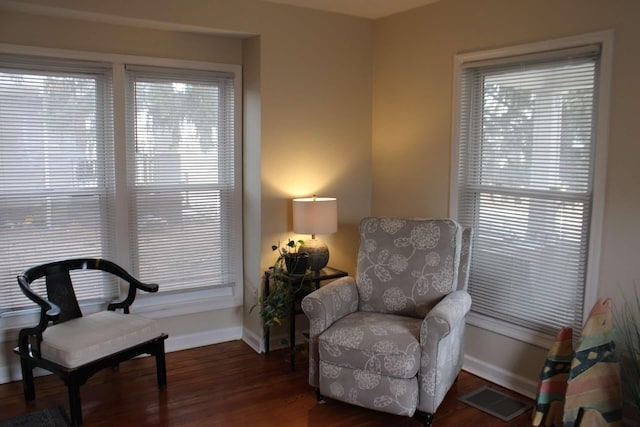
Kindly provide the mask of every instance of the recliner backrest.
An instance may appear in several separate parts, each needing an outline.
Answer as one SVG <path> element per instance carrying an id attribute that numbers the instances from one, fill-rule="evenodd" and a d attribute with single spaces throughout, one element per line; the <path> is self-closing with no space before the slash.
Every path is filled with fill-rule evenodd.
<path id="1" fill-rule="evenodd" d="M 405 315 L 423 318 L 429 310 L 446 295 L 458 288 L 459 283 L 458 279 L 463 229 L 457 222 L 449 219 L 430 219 L 383 217 L 367 217 L 360 222 L 360 245 L 358 254 L 356 280 L 360 301 L 359 310 Z"/>

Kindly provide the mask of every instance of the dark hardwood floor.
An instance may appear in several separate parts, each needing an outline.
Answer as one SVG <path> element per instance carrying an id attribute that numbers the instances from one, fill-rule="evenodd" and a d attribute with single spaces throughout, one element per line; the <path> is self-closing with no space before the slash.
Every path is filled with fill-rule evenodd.
<path id="1" fill-rule="evenodd" d="M 157 391 L 154 360 L 148 357 L 136 359 L 122 364 L 118 371 L 106 370 L 95 375 L 81 389 L 84 422 L 86 426 L 253 426 L 275 427 L 286 426 L 371 426 L 421 426 L 416 420 L 377 412 L 330 400 L 318 406 L 312 389 L 307 383 L 306 355 L 298 354 L 298 368 L 294 373 L 289 370 L 288 355 L 285 350 L 274 351 L 269 356 L 257 354 L 243 342 L 235 341 L 167 354 L 168 389 Z M 458 381 L 450 391 L 434 418 L 433 427 L 456 426 L 471 427 L 494 426 L 530 426 L 530 413 L 523 414 L 507 423 L 459 402 L 457 398 L 485 384 L 500 390 L 505 390 L 463 371 Z M 50 375 L 36 378 L 36 401 L 28 404 L 23 401 L 21 381 L 0 385 L 0 419 L 55 406 L 63 406 L 68 413 L 66 389 L 58 378 Z"/>

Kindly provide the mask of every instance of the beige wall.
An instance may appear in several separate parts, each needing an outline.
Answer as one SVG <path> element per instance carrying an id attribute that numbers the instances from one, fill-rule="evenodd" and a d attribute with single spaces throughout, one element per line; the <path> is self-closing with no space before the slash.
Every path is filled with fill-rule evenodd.
<path id="1" fill-rule="evenodd" d="M 629 288 L 640 281 L 638 262 L 640 258 L 640 169 L 637 164 L 640 159 L 640 78 L 640 2 L 633 0 L 443 0 L 429 6 L 376 21 L 374 37 L 373 122 L 373 214 L 432 216 L 448 216 L 453 60 L 455 54 L 545 40 L 610 29 L 615 30 L 613 77 L 605 214 L 599 275 L 599 295 L 617 297 L 621 286 Z M 494 374 L 509 377 L 520 388 L 534 384 L 546 351 L 475 327 L 468 327 L 466 355 L 486 368 L 498 368 Z"/>
<path id="2" fill-rule="evenodd" d="M 242 40 L 238 38 L 228 38 L 212 35 L 158 30 L 120 25 L 115 25 L 64 18 L 58 18 L 13 12 L 14 11 L 0 9 L 0 42 L 20 45 L 103 53 L 115 53 L 119 54 L 214 62 L 232 64 L 242 64 Z"/>

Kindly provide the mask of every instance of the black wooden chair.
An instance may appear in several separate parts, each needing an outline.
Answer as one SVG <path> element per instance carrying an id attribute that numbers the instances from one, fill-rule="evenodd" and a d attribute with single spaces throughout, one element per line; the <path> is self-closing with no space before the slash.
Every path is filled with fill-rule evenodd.
<path id="1" fill-rule="evenodd" d="M 19 330 L 19 346 L 14 351 L 20 356 L 25 400 L 35 400 L 33 369 L 37 367 L 50 371 L 62 379 L 68 388 L 71 425 L 82 425 L 82 412 L 79 388 L 96 372 L 107 367 L 114 367 L 124 361 L 142 354 L 149 354 L 156 357 L 157 383 L 160 389 L 166 388 L 166 376 L 164 340 L 169 336 L 158 331 L 157 323 L 153 320 L 130 314 L 129 309 L 135 298 L 137 289 L 147 292 L 157 292 L 159 285 L 142 283 L 116 264 L 103 259 L 86 258 L 60 261 L 36 266 L 23 271 L 17 278 L 21 290 L 29 299 L 40 306 L 40 319 L 37 326 Z M 126 298 L 121 301 L 109 304 L 106 310 L 83 317 L 74 291 L 69 271 L 82 269 L 100 270 L 110 273 L 127 282 L 129 286 Z M 46 281 L 47 299 L 43 298 L 32 290 L 31 283 L 43 277 Z M 115 312 L 121 308 L 123 313 Z"/>

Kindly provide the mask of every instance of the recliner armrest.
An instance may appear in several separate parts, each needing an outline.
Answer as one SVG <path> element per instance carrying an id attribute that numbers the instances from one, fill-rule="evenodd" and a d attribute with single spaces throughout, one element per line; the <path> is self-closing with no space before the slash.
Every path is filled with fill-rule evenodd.
<path id="1" fill-rule="evenodd" d="M 463 346 L 464 340 L 465 317 L 471 306 L 471 296 L 464 290 L 458 290 L 449 294 L 435 305 L 425 317 L 422 323 L 420 333 L 420 343 L 422 351 L 420 364 L 422 373 L 419 377 L 421 391 L 419 397 L 418 410 L 429 413 L 433 413 L 441 403 L 460 370 L 464 354 Z"/>
<path id="2" fill-rule="evenodd" d="M 458 290 L 449 294 L 443 299 L 428 313 L 423 322 L 421 328 L 421 340 L 425 339 L 428 333 L 430 335 L 435 334 L 440 339 L 446 337 L 454 326 L 466 321 L 464 316 L 469 312 L 471 305 L 471 296 L 464 290 Z"/>
<path id="3" fill-rule="evenodd" d="M 357 310 L 359 299 L 354 277 L 344 277 L 338 279 L 331 283 L 322 287 L 308 295 L 302 301 L 302 308 L 304 312 L 310 320 L 310 337 L 317 336 L 339 319 Z"/>

